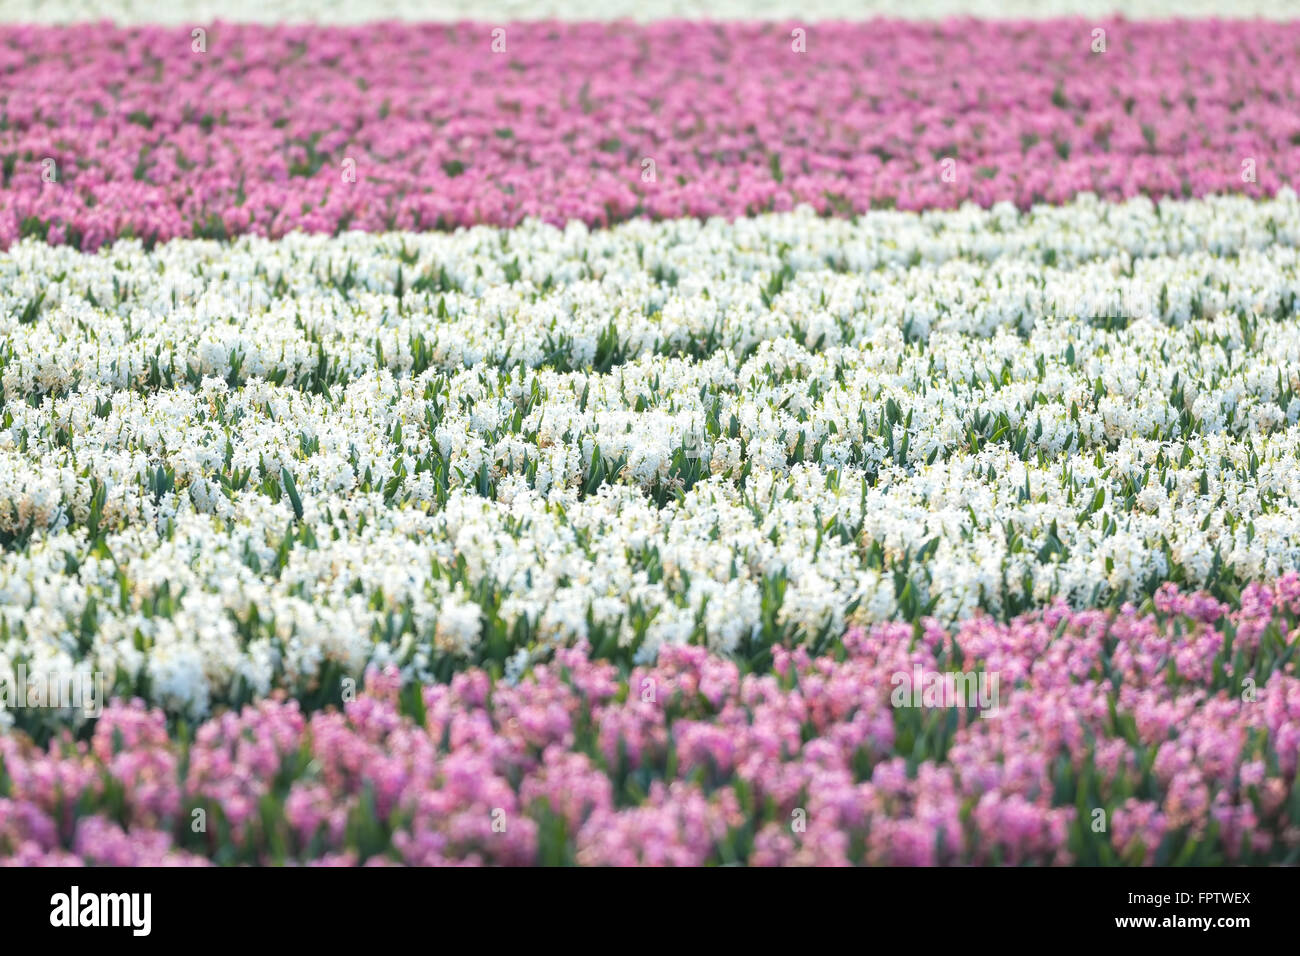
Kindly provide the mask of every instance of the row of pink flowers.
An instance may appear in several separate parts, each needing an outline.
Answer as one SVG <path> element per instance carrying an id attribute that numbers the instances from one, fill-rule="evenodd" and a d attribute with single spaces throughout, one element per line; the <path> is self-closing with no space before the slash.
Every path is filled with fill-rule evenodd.
<path id="1" fill-rule="evenodd" d="M 394 675 L 371 674 L 366 692 L 343 708 L 304 715 L 293 702 L 273 699 L 215 717 L 186 736 L 169 730 L 163 714 L 137 703 L 112 706 L 87 741 L 55 740 L 44 750 L 13 736 L 0 737 L 0 857 L 14 864 L 176 864 L 208 862 L 702 864 L 829 864 L 1293 862 L 1300 854 L 1300 684 L 1292 657 L 1299 636 L 1300 579 L 1292 573 L 1269 586 L 1251 584 L 1235 609 L 1164 585 L 1151 612 L 1073 611 L 1057 606 L 1003 624 L 981 617 L 956 628 L 888 624 L 847 634 L 841 654 L 812 658 L 805 648 L 778 650 L 772 673 L 742 675 L 735 663 L 695 647 L 665 648 L 656 664 L 624 675 L 578 648 L 561 649 L 514 685 L 471 669 L 444 686 L 404 687 Z M 899 675 L 958 671 L 998 677 L 996 707 L 914 705 Z"/>
<path id="2" fill-rule="evenodd" d="M 1239 192 L 1270 196 L 1300 172 L 1300 23 L 1202 21 L 1146 23 L 1070 19 L 1033 22 L 702 24 L 506 24 L 476 23 L 347 27 L 211 25 L 197 38 L 189 28 L 0 26 L 0 247 L 28 234 L 93 248 L 122 235 L 161 240 L 179 236 L 449 228 L 471 223 L 514 224 L 526 217 L 594 224 L 631 217 L 736 216 L 808 203 L 831 215 L 889 206 L 910 209 L 953 207 L 965 201 L 1061 202 L 1084 190 L 1110 198 Z"/>

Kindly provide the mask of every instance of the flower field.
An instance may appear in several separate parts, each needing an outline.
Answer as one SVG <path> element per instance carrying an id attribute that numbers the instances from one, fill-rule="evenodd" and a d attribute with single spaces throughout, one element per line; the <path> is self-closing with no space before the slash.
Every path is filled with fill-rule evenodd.
<path id="1" fill-rule="evenodd" d="M 525 218 L 605 224 L 630 218 L 735 217 L 808 205 L 844 216 L 883 207 L 916 210 L 1009 200 L 1023 207 L 1092 192 L 1105 198 L 1191 196 L 1230 191 L 1270 196 L 1300 171 L 1300 93 L 1292 76 L 1300 23 L 1175 21 L 1128 25 L 1106 19 L 1115 47 L 1094 54 L 1083 20 L 1032 28 L 1012 21 L 842 23 L 816 31 L 797 54 L 789 23 L 720 23 L 703 30 L 695 22 L 524 24 L 493 30 L 477 23 L 336 27 L 219 25 L 195 41 L 186 28 L 102 28 L 93 47 L 75 28 L 0 27 L 0 73 L 23 95 L 6 98 L 0 136 L 0 245 L 28 236 L 90 249 L 124 235 L 152 242 L 191 236 L 445 229 L 478 223 L 516 225 Z"/>
<path id="2" fill-rule="evenodd" d="M 634 668 L 626 678 L 583 648 L 562 650 L 515 687 L 476 668 L 405 694 L 394 674 L 376 678 L 345 711 L 304 714 L 294 701 L 266 700 L 201 724 L 185 745 L 169 737 L 163 713 L 136 705 L 106 709 L 89 743 L 41 751 L 0 738 L 9 796 L 0 806 L 0 834 L 19 864 L 175 865 L 207 862 L 446 863 L 634 865 L 776 864 L 1243 863 L 1300 859 L 1300 800 L 1294 787 L 1300 743 L 1300 682 L 1286 667 L 1300 608 L 1300 577 L 1289 573 L 1272 588 L 1251 585 L 1236 612 L 1209 598 L 1162 587 L 1152 616 L 1049 609 L 1000 626 L 985 618 L 949 631 L 896 624 L 848 631 L 836 656 L 776 649 L 770 674 L 741 676 L 739 665 L 698 647 L 668 646 L 652 666 Z M 1017 688 L 995 716 L 893 707 L 890 673 L 964 662 L 997 667 Z M 1244 703 L 1233 694 L 1242 673 L 1259 680 L 1259 699 Z M 208 833 L 175 826 L 198 810 L 211 814 Z M 1111 815 L 1111 830 L 1098 835 L 1090 825 L 1097 810 Z"/>
<path id="3" fill-rule="evenodd" d="M 801 24 L 781 5 L 706 21 L 654 8 L 555 11 L 505 4 L 500 24 L 455 5 L 380 13 L 325 3 L 290 25 L 199 20 L 198 5 L 121 4 L 95 25 L 65 2 L 20 15 L 0 5 L 0 365 L 0 862 L 22 865 L 356 864 L 653 865 L 1204 865 L 1300 863 L 1300 201 L 1292 187 L 1300 167 L 1300 20 L 1174 19 L 1154 0 L 1143 19 L 1099 18 L 1082 2 L 1035 20 L 970 19 L 979 6 L 919 4 L 916 20 L 860 20 L 871 4 Z"/>

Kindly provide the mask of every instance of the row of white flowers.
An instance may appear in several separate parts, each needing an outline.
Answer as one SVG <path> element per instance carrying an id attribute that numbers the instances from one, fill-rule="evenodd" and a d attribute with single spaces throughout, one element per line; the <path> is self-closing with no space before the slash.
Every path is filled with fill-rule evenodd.
<path id="1" fill-rule="evenodd" d="M 645 660 L 663 643 L 698 640 L 756 662 L 773 641 L 827 642 L 853 621 L 1014 613 L 1058 596 L 1080 603 L 1124 600 L 1169 579 L 1230 593 L 1248 579 L 1300 566 L 1300 325 L 1300 202 L 1289 192 L 1270 202 L 1237 199 L 1109 205 L 1087 198 L 1058 209 L 871 214 L 849 223 L 801 212 L 728 222 L 632 222 L 604 232 L 529 224 L 515 230 L 174 242 L 150 251 L 130 240 L 92 255 L 26 241 L 0 257 L 0 673 L 99 670 L 124 690 L 194 715 L 283 686 L 309 699 L 327 679 L 391 661 L 426 679 L 475 659 L 516 671 L 547 642 L 585 637 L 604 655 Z"/>
<path id="2" fill-rule="evenodd" d="M 64 23 L 108 19 L 126 24 L 153 23 L 176 24 L 205 23 L 217 19 L 236 22 L 297 22 L 356 23 L 381 20 L 435 21 L 596 20 L 629 19 L 639 21 L 673 19 L 752 20 L 855 20 L 884 17 L 924 20 L 966 16 L 1026 19 L 1079 16 L 1102 17 L 1122 14 L 1131 19 L 1210 17 L 1291 19 L 1297 15 L 1294 5 L 1284 0 L 911 0 L 903 4 L 887 0 L 597 0 L 386 0 L 377 3 L 354 0 L 284 0 L 273 4 L 252 0 L 9 0 L 0 0 L 0 21 Z"/>

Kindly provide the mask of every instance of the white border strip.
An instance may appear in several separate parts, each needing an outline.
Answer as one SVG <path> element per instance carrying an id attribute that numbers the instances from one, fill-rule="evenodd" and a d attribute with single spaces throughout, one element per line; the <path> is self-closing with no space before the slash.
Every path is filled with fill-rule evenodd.
<path id="1" fill-rule="evenodd" d="M 283 0 L 271 4 L 263 0 L 0 0 L 0 22 L 57 24 L 109 20 L 123 25 L 207 23 L 217 19 L 234 22 L 351 24 L 387 20 L 422 21 L 616 20 L 652 21 L 670 19 L 727 20 L 861 20 L 879 17 L 925 20 L 967 16 L 995 19 L 1039 19 L 1074 16 L 1100 18 L 1119 14 L 1131 19 L 1208 18 L 1243 19 L 1259 17 L 1277 20 L 1300 19 L 1300 3 L 1295 0 L 1018 0 L 805 0 L 507 0 Z"/>

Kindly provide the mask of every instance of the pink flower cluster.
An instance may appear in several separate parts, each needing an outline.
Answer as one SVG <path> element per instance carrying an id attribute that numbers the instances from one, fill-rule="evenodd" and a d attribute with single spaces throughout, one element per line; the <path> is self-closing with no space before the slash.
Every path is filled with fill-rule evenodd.
<path id="1" fill-rule="evenodd" d="M 371 673 L 366 692 L 343 708 L 305 716 L 294 702 L 270 700 L 208 720 L 187 743 L 169 736 L 164 716 L 137 703 L 108 708 L 88 742 L 54 741 L 46 751 L 11 735 L 0 738 L 0 857 L 14 864 L 167 864 L 257 862 L 456 864 L 836 864 L 1294 862 L 1300 855 L 1300 685 L 1291 656 L 1300 633 L 1300 578 L 1292 573 L 1271 586 L 1250 585 L 1237 610 L 1164 585 L 1151 613 L 1074 611 L 1058 606 L 1003 624 L 980 617 L 955 630 L 893 623 L 848 633 L 841 654 L 812 658 L 804 647 L 777 650 L 772 673 L 742 675 L 736 664 L 697 647 L 668 647 L 655 665 L 625 675 L 579 648 L 561 649 L 514 686 L 473 669 L 442 685 L 403 689 L 395 675 Z M 998 700 L 985 716 L 965 704 L 913 707 L 898 678 L 921 671 L 998 675 Z"/>
<path id="2" fill-rule="evenodd" d="M 1238 192 L 1270 196 L 1300 172 L 1300 93 L 1292 79 L 1300 62 L 1300 23 L 1070 21 L 820 22 L 806 26 L 806 52 L 797 52 L 791 24 L 661 22 L 653 24 L 534 23 L 506 25 L 494 51 L 493 24 L 372 24 L 356 27 L 212 25 L 199 51 L 189 28 L 0 26 L 0 247 L 28 234 L 91 248 L 125 234 L 158 241 L 179 236 L 449 228 L 472 223 L 513 224 L 526 217 L 594 224 L 633 217 L 737 216 L 809 203 L 828 215 L 886 206 L 915 209 L 978 204 L 1060 202 L 1084 190 L 1109 198 Z M 1106 52 L 1094 52 L 1094 28 L 1106 29 Z"/>

